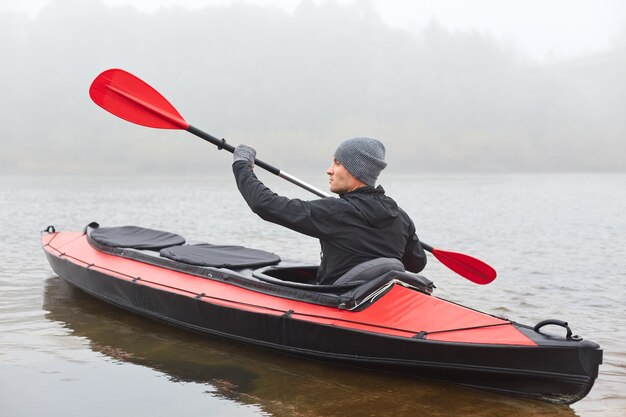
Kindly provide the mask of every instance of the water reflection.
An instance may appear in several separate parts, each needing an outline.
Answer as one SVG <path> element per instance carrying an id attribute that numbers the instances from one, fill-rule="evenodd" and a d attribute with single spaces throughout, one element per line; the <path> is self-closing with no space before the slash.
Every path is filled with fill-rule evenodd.
<path id="1" fill-rule="evenodd" d="M 446 416 L 458 413 L 467 416 L 576 416 L 569 406 L 559 406 L 498 395 L 455 386 L 399 376 L 382 374 L 292 357 L 246 345 L 205 336 L 182 330 L 126 312 L 92 298 L 56 277 L 46 280 L 43 308 L 48 311 L 47 318 L 61 323 L 72 335 L 85 338 L 90 348 L 105 355 L 108 360 L 140 365 L 159 371 L 172 380 L 206 384 L 208 393 L 245 405 L 254 404 L 273 416 L 340 416 L 344 417 L 370 415 L 420 416 Z M 133 390 L 139 389 L 133 381 L 126 381 Z"/>

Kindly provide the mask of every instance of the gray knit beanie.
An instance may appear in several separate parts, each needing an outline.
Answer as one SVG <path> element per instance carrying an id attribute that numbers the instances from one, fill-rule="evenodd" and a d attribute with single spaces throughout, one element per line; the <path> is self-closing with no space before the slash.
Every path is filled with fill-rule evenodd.
<path id="1" fill-rule="evenodd" d="M 381 142 L 375 139 L 366 137 L 354 137 L 341 142 L 336 151 L 334 157 L 339 162 L 355 177 L 366 184 L 374 187 L 380 173 L 388 164 L 384 161 L 385 155 L 385 147 Z"/>

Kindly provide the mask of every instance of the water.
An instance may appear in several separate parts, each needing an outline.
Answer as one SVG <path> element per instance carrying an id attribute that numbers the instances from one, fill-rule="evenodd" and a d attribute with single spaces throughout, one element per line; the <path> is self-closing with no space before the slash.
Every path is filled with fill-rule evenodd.
<path id="1" fill-rule="evenodd" d="M 420 238 L 434 246 L 471 254 L 492 264 L 500 274 L 489 286 L 477 286 L 449 271 L 432 258 L 424 273 L 437 283 L 437 295 L 532 325 L 545 318 L 567 319 L 574 332 L 601 344 L 605 354 L 599 377 L 589 396 L 572 406 L 557 406 L 410 378 L 379 374 L 302 359 L 176 329 L 111 307 L 71 288 L 51 272 L 39 244 L 39 231 L 52 223 L 60 230 L 79 230 L 92 220 L 108 226 L 133 224 L 180 233 L 192 241 L 245 245 L 272 251 L 286 257 L 315 263 L 320 253 L 315 240 L 264 222 L 251 213 L 236 190 L 231 177 L 177 178 L 64 178 L 0 177 L 0 254 L 0 416 L 108 416 L 114 415 L 245 416 L 361 416 L 365 415 L 424 416 L 464 415 L 469 416 L 626 416 L 626 310 L 626 175 L 451 175 L 384 179 L 386 189 L 414 219 Z M 294 197 L 311 198 L 306 192 L 264 174 L 263 178 L 277 191 Z M 306 179 L 321 187 L 325 178 Z"/>

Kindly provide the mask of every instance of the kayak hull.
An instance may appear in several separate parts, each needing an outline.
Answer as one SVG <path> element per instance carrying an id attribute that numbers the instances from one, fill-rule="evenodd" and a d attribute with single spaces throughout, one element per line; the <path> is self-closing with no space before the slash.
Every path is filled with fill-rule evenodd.
<path id="1" fill-rule="evenodd" d="M 603 354 L 597 344 L 586 340 L 573 343 L 550 341 L 529 346 L 475 343 L 448 342 L 423 339 L 418 333 L 413 337 L 384 334 L 367 329 L 347 328 L 329 320 L 315 320 L 288 309 L 263 308 L 256 305 L 247 305 L 161 286 L 146 285 L 145 279 L 124 277 L 112 269 L 84 262 L 43 242 L 44 252 L 54 272 L 70 284 L 104 301 L 133 312 L 178 326 L 215 336 L 223 337 L 297 355 L 363 367 L 449 382 L 494 391 L 518 395 L 555 403 L 569 404 L 584 398 L 593 386 Z M 530 328 L 520 326 L 520 331 L 537 339 Z"/>

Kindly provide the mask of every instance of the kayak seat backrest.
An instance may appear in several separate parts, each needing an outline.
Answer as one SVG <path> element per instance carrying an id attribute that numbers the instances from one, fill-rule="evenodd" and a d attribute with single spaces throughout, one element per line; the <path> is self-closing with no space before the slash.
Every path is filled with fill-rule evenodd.
<path id="1" fill-rule="evenodd" d="M 334 285 L 338 285 L 361 282 L 367 282 L 375 279 L 391 271 L 399 271 L 404 272 L 405 269 L 403 264 L 400 260 L 393 258 L 377 258 L 357 265 L 344 274 L 334 282 Z"/>
<path id="2" fill-rule="evenodd" d="M 173 246 L 185 244 L 185 239 L 181 236 L 173 233 L 134 226 L 122 226 L 120 227 L 101 227 L 93 228 L 90 233 L 90 238 L 94 241 L 102 245 L 115 248 L 127 248 L 143 250 L 153 250 L 157 251 L 163 248 Z"/>
<path id="3" fill-rule="evenodd" d="M 280 262 L 280 257 L 272 253 L 257 249 L 253 249 L 239 246 L 204 244 L 176 246 L 165 248 L 160 251 L 160 256 L 179 262 L 196 266 L 209 267 L 238 269 L 245 268 L 256 268 L 276 264 Z"/>

